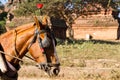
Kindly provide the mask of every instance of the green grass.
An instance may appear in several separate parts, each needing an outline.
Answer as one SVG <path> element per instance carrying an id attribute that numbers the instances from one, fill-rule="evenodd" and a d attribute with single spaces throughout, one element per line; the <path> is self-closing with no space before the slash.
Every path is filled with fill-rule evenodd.
<path id="1" fill-rule="evenodd" d="M 60 59 L 63 66 L 71 66 L 72 62 L 74 64 L 75 61 L 76 63 L 76 59 L 77 60 L 79 64 L 74 65 L 77 66 L 85 66 L 84 64 L 84 60 L 99 59 L 111 59 L 120 61 L 120 43 L 116 42 L 107 41 L 93 40 L 89 41 L 79 40 L 80 41 L 76 41 L 72 43 L 70 42 L 69 44 L 69 41 L 66 45 L 66 43 L 61 45 L 59 44 L 57 47 L 57 51 Z"/>

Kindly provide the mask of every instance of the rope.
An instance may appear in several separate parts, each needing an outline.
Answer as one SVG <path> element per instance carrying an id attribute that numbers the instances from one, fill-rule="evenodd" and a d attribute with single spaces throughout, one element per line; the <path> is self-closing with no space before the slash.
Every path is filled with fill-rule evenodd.
<path id="1" fill-rule="evenodd" d="M 4 54 L 11 57 L 15 58 L 21 61 L 22 62 L 24 61 L 20 58 L 10 55 L 2 51 L 0 51 L 0 53 Z"/>
<path id="2" fill-rule="evenodd" d="M 21 61 L 22 62 L 24 61 L 20 58 L 7 54 L 5 52 L 1 51 L 0 52 L 0 53 L 4 54 L 17 59 Z M 27 55 L 24 56 L 28 58 L 31 60 L 35 61 L 36 60 L 32 58 Z"/>

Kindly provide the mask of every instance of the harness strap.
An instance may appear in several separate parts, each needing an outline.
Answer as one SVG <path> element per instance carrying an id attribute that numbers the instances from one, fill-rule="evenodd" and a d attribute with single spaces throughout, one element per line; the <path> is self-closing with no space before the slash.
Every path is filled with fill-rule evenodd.
<path id="1" fill-rule="evenodd" d="M 35 33 L 33 38 L 28 47 L 28 51 L 29 49 L 32 45 L 34 42 L 35 44 L 35 42 L 37 38 L 37 33 L 35 29 Z"/>
<path id="2" fill-rule="evenodd" d="M 16 44 L 17 36 L 17 32 L 15 28 L 14 33 L 14 37 L 15 35 L 14 42 L 14 52 L 16 57 L 19 57 L 19 53 L 16 48 Z M 17 60 L 16 58 L 15 63 Z"/>

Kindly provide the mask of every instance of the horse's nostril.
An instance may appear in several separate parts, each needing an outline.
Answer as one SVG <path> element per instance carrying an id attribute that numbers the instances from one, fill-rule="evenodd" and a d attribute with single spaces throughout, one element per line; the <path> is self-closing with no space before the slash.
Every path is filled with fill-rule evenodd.
<path id="1" fill-rule="evenodd" d="M 59 74 L 60 70 L 61 69 L 55 68 L 53 71 L 53 73 L 57 76 Z"/>
<path id="2" fill-rule="evenodd" d="M 53 77 L 58 75 L 60 71 L 60 68 L 52 67 L 51 68 L 48 72 L 47 72 L 50 77 Z"/>

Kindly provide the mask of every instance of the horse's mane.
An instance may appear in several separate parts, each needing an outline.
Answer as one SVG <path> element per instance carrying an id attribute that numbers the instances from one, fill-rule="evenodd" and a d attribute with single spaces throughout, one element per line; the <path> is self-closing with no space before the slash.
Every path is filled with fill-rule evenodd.
<path id="1" fill-rule="evenodd" d="M 19 31 L 24 30 L 25 30 L 33 27 L 35 23 L 29 23 L 27 24 L 26 24 L 16 27 L 15 30 L 17 31 L 21 30 Z"/>
<path id="2" fill-rule="evenodd" d="M 9 31 L 7 31 L 7 32 L 0 35 L 0 39 L 1 37 L 5 37 L 11 34 L 12 32 L 13 34 L 13 31 L 17 30 L 15 31 L 20 32 L 31 29 L 32 28 L 34 28 L 34 24 L 36 23 L 33 22 L 31 23 L 26 24 L 19 26 L 18 26 L 15 28 Z"/>

